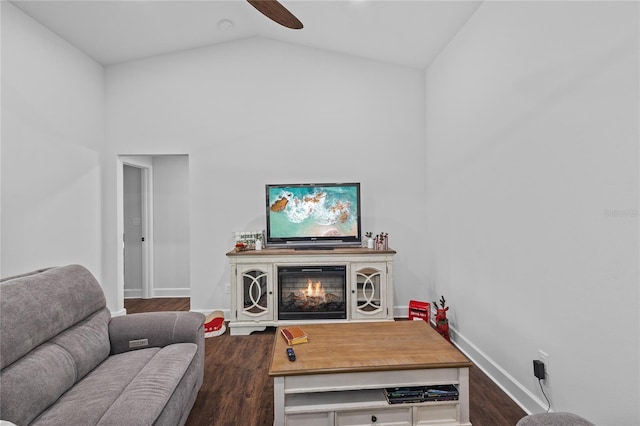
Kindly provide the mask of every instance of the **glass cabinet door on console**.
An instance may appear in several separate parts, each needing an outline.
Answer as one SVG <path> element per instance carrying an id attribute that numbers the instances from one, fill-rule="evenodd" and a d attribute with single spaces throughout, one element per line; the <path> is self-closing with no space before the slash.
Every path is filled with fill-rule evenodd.
<path id="1" fill-rule="evenodd" d="M 351 296 L 352 318 L 357 319 L 386 318 L 387 314 L 386 295 L 387 275 L 385 262 L 380 264 L 352 264 L 352 283 Z"/>
<path id="2" fill-rule="evenodd" d="M 274 313 L 273 304 L 272 273 L 272 269 L 270 265 L 238 265 L 237 274 L 237 281 L 239 285 L 237 287 L 237 316 L 238 320 L 273 320 Z"/>

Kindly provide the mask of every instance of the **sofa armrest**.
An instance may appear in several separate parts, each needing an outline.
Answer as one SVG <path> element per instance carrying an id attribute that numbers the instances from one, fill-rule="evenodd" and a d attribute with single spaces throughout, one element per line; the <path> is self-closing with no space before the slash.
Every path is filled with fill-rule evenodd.
<path id="1" fill-rule="evenodd" d="M 199 345 L 204 345 L 204 327 L 205 315 L 194 312 L 151 312 L 147 313 L 132 314 L 111 318 L 109 325 L 109 334 L 111 345 L 111 355 L 137 349 L 152 347 L 162 347 L 176 343 L 195 343 Z"/>

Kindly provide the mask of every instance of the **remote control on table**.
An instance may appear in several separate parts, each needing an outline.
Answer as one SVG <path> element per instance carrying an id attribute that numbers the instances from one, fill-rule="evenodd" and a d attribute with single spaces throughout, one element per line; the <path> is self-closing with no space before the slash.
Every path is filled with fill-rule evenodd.
<path id="1" fill-rule="evenodd" d="M 289 361 L 293 361 L 292 362 L 296 360 L 296 356 L 294 351 L 293 348 L 287 348 L 287 355 L 289 359 Z"/>

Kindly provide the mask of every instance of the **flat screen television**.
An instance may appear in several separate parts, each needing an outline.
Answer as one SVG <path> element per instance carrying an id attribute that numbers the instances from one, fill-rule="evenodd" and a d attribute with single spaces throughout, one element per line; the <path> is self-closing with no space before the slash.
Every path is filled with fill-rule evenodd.
<path id="1" fill-rule="evenodd" d="M 329 248 L 340 246 L 361 246 L 361 222 L 360 183 L 324 183 L 322 184 L 266 184 L 266 247 L 298 248 L 302 249 Z"/>

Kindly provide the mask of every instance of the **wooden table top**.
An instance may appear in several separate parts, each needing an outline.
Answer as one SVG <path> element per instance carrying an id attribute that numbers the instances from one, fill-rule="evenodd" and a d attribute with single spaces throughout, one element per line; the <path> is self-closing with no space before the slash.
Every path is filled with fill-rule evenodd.
<path id="1" fill-rule="evenodd" d="M 448 342 L 424 321 L 388 321 L 384 322 L 364 322 L 321 324 L 306 324 L 300 326 L 308 334 L 308 343 L 293 345 L 297 360 L 293 362 L 289 361 L 286 352 L 287 344 L 280 332 L 280 326 L 276 332 L 269 375 L 276 376 L 394 370 L 471 367 L 472 363 L 454 346 Z"/>

